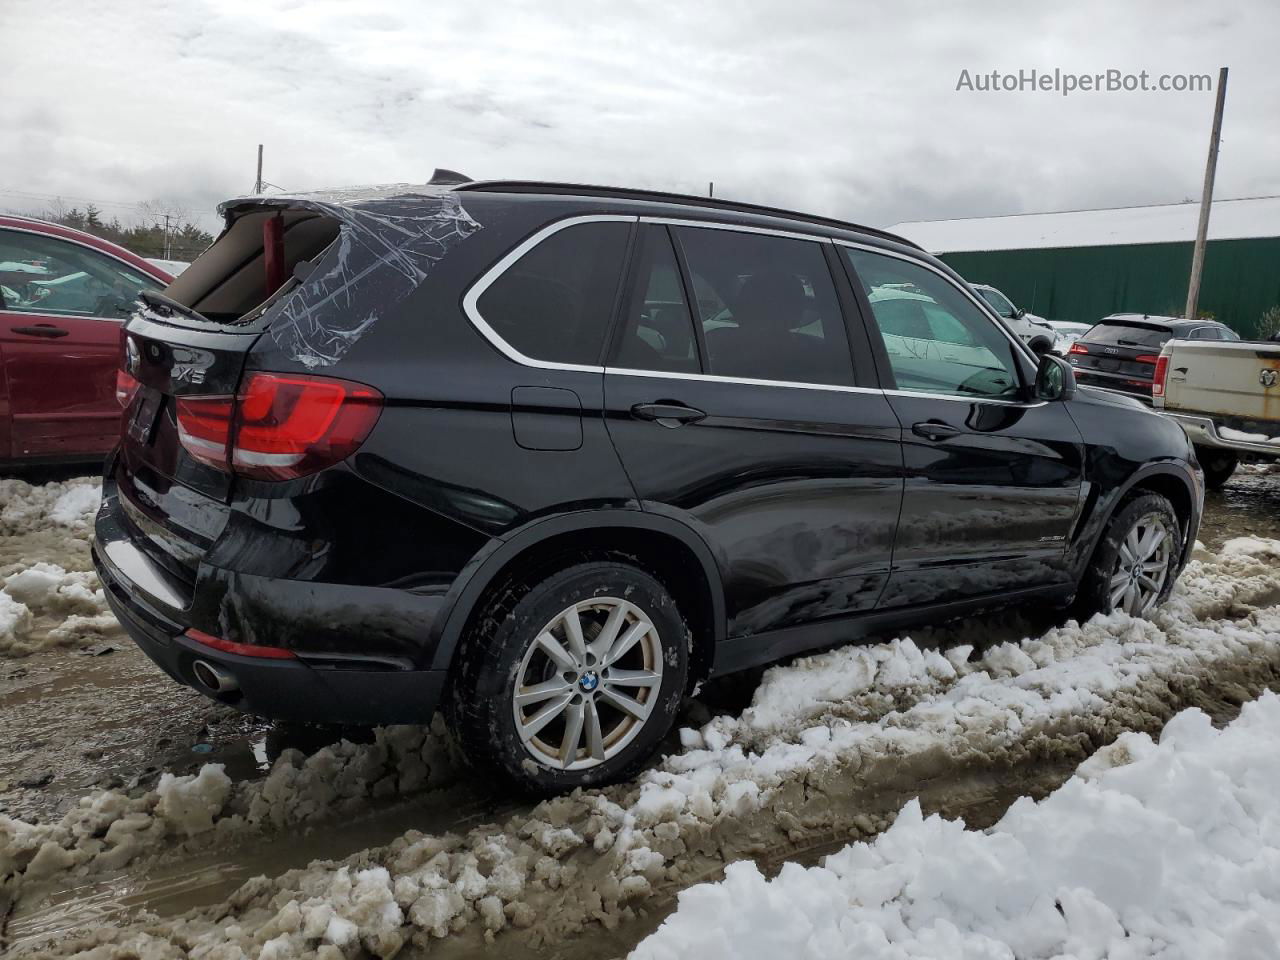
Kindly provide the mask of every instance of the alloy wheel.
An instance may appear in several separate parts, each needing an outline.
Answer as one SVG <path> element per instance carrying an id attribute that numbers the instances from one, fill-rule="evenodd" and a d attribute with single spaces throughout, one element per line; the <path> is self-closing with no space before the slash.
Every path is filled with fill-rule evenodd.
<path id="1" fill-rule="evenodd" d="M 526 750 L 538 762 L 564 771 L 591 768 L 618 755 L 640 733 L 654 708 L 662 682 L 663 650 L 658 630 L 642 609 L 627 600 L 613 597 L 597 597 L 566 607 L 540 630 L 519 664 L 512 694 L 512 706 L 517 732 Z"/>
<path id="2" fill-rule="evenodd" d="M 1145 615 L 1154 607 L 1162 594 L 1168 577 L 1172 537 L 1163 517 L 1156 512 L 1138 518 L 1120 544 L 1116 566 L 1108 586 L 1111 608 L 1139 616 Z"/>

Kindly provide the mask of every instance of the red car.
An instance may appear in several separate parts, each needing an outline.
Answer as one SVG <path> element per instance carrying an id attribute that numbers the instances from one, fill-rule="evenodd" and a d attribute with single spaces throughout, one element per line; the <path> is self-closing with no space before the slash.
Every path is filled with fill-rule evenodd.
<path id="1" fill-rule="evenodd" d="M 119 365 L 120 331 L 140 290 L 161 290 L 173 280 L 168 273 L 117 245 L 84 232 L 32 218 L 0 214 L 0 432 L 0 467 L 100 459 L 118 439 L 120 408 L 115 398 L 116 371 Z"/>

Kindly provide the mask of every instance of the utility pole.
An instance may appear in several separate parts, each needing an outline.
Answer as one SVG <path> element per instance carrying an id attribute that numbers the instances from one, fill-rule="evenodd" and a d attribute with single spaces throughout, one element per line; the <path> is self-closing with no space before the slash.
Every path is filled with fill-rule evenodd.
<path id="1" fill-rule="evenodd" d="M 163 258 L 167 260 L 172 259 L 171 255 L 170 224 L 170 214 L 163 214 L 164 220 L 163 248 L 164 250 Z"/>
<path id="2" fill-rule="evenodd" d="M 1217 96 L 1213 120 L 1194 250 L 1185 313 L 1185 318 L 1193 320 L 1197 318 L 1198 302 L 1203 270 L 1204 257 L 1219 147 L 1226 92 L 1228 69 L 1222 66 L 1219 72 Z"/>
<path id="3" fill-rule="evenodd" d="M 709 197 L 714 197 L 714 181 L 709 181 L 709 185 L 708 194 Z"/>
<path id="4" fill-rule="evenodd" d="M 263 186 L 262 174 L 263 164 L 263 144 L 258 144 L 257 151 L 257 171 L 254 190 L 255 195 L 261 194 Z"/>

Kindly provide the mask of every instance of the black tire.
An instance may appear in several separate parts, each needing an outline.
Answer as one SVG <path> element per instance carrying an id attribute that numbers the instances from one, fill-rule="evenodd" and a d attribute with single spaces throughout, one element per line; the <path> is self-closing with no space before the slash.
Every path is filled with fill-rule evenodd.
<path id="1" fill-rule="evenodd" d="M 512 584 L 499 595 L 458 649 L 445 702 L 446 720 L 467 762 L 492 770 L 523 790 L 539 794 L 550 794 L 627 779 L 637 773 L 672 726 L 685 692 L 691 641 L 689 628 L 667 589 L 649 573 L 624 562 L 591 561 L 561 570 L 532 585 Z M 640 698 L 656 697 L 648 715 L 618 753 L 583 769 L 559 769 L 525 745 L 517 728 L 513 703 L 522 662 L 543 629 L 570 606 L 595 598 L 621 598 L 643 611 L 655 628 L 661 652 L 661 685 L 635 694 Z M 606 685 L 601 670 L 600 695 Z M 602 714 L 610 706 L 601 698 Z"/>
<path id="2" fill-rule="evenodd" d="M 1222 488 L 1235 471 L 1238 465 L 1238 457 L 1233 451 L 1217 448 L 1197 446 L 1194 451 L 1204 473 L 1207 489 L 1217 490 Z"/>
<path id="3" fill-rule="evenodd" d="M 1117 576 L 1122 543 L 1137 524 L 1153 514 L 1158 515 L 1167 527 L 1169 541 L 1168 560 L 1163 583 L 1152 608 L 1166 600 L 1174 584 L 1182 550 L 1181 526 L 1170 502 L 1160 494 L 1142 493 L 1123 502 L 1110 520 L 1082 578 L 1072 613 L 1082 621 L 1097 613 L 1108 613 L 1115 609 L 1112 599 L 1112 577 Z"/>

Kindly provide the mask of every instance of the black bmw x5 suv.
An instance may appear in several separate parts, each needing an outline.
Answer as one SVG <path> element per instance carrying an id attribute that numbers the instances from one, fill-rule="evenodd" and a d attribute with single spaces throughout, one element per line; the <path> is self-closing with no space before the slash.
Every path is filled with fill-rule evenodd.
<path id="1" fill-rule="evenodd" d="M 1021 600 L 1144 614 L 1165 597 L 1185 562 L 1200 519 L 1203 487 L 1183 430 L 1130 400 L 1080 387 L 1061 358 L 1033 356 L 954 271 L 906 241 L 869 228 L 770 208 L 634 190 L 441 178 L 427 185 L 229 201 L 223 235 L 162 294 L 149 294 L 126 326 L 118 392 L 124 407 L 121 444 L 109 460 L 93 555 L 113 608 L 136 642 L 174 679 L 221 701 L 271 718 L 349 723 L 426 722 L 440 706 L 467 755 L 529 788 L 554 791 L 631 775 L 669 729 L 681 698 L 701 680 L 841 641 Z"/>

